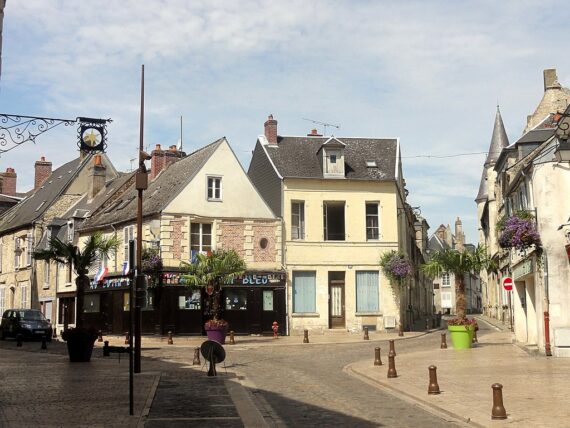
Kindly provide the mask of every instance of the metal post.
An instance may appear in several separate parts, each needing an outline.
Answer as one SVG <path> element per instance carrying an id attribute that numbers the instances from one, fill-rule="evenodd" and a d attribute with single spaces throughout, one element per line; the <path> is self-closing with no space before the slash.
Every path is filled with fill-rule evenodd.
<path id="1" fill-rule="evenodd" d="M 446 334 L 445 333 L 441 333 L 441 342 L 440 349 L 447 349 L 446 336 Z"/>
<path id="2" fill-rule="evenodd" d="M 510 328 L 511 332 L 513 332 L 514 331 L 513 326 L 513 312 L 511 302 L 512 291 L 511 289 L 508 293 L 509 299 L 509 310 Z"/>
<path id="3" fill-rule="evenodd" d="M 396 378 L 397 376 L 397 372 L 395 366 L 395 357 L 393 354 L 389 354 L 388 358 L 389 362 L 389 368 L 387 373 L 387 377 L 390 378 Z"/>
<path id="4" fill-rule="evenodd" d="M 98 340 L 96 341 L 100 342 L 103 342 L 102 332 L 100 329 L 98 332 Z"/>
<path id="5" fill-rule="evenodd" d="M 309 343 L 309 339 L 308 330 L 306 329 L 305 328 L 304 333 L 303 343 Z"/>
<path id="6" fill-rule="evenodd" d="M 437 381 L 436 366 L 432 365 L 428 367 L 429 373 L 429 377 L 428 394 L 431 395 L 436 394 L 440 394 L 440 391 L 439 386 Z"/>
<path id="7" fill-rule="evenodd" d="M 383 364 L 381 360 L 381 349 L 380 347 L 376 347 L 375 350 L 375 356 L 374 365 L 376 366 L 380 366 Z"/>
<path id="8" fill-rule="evenodd" d="M 493 396 L 492 419 L 507 419 L 507 415 L 503 403 L 502 391 L 503 385 L 496 383 L 492 385 L 493 392 Z"/>
<path id="9" fill-rule="evenodd" d="M 394 340 L 389 340 L 389 355 L 391 355 L 396 356 Z"/>
<path id="10" fill-rule="evenodd" d="M 363 339 L 365 340 L 369 340 L 369 334 L 368 327 L 364 327 L 364 335 Z"/>
<path id="11" fill-rule="evenodd" d="M 43 350 L 47 350 L 47 339 L 45 335 L 42 335 L 41 340 L 41 349 Z"/>
<path id="12" fill-rule="evenodd" d="M 193 365 L 199 365 L 201 364 L 200 359 L 200 348 L 198 347 L 196 347 L 194 351 Z"/>
<path id="13" fill-rule="evenodd" d="M 133 336 L 135 320 L 134 308 L 135 292 L 134 276 L 131 272 L 130 277 L 131 285 L 130 283 L 129 302 L 129 314 L 130 318 L 129 329 L 129 414 L 134 415 L 134 371 L 135 366 L 133 348 Z M 134 255 L 134 241 L 130 239 L 128 248 L 129 254 L 129 260 L 131 260 Z M 108 341 L 104 341 L 107 348 L 107 353 L 109 352 L 108 347 Z"/>
<path id="14" fill-rule="evenodd" d="M 168 331 L 168 342 L 167 340 L 168 345 L 173 345 L 173 336 L 172 331 Z"/>
<path id="15" fill-rule="evenodd" d="M 235 343 L 234 331 L 232 331 L 234 330 L 230 331 L 230 335 L 229 342 L 230 345 L 234 345 Z"/>

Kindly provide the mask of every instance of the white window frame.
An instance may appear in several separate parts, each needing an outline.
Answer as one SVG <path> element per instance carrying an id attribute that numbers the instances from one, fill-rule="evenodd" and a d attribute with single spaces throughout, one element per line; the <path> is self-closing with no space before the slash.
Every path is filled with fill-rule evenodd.
<path id="1" fill-rule="evenodd" d="M 193 222 L 190 226 L 190 238 L 189 242 L 191 259 L 192 259 L 192 251 L 195 250 L 199 251 L 201 253 L 207 251 L 211 251 L 214 249 L 213 240 L 213 235 L 214 237 L 213 230 L 213 224 L 209 223 Z M 209 249 L 205 249 L 203 239 L 204 235 L 203 226 L 208 224 L 210 227 L 210 242 Z M 199 225 L 199 245 L 198 243 L 199 248 L 197 249 L 192 246 L 193 243 L 192 240 L 193 235 L 197 235 L 192 232 L 192 225 Z"/>
<path id="2" fill-rule="evenodd" d="M 292 200 L 291 203 L 291 240 L 305 240 L 305 201 Z M 297 217 L 297 224 L 295 224 L 295 220 Z"/>
<path id="3" fill-rule="evenodd" d="M 20 237 L 16 236 L 15 238 L 14 236 L 14 268 L 19 270 L 20 266 L 21 258 L 20 260 L 22 250 L 21 245 Z"/>
<path id="4" fill-rule="evenodd" d="M 355 285 L 356 307 L 356 314 L 376 313 L 380 313 L 380 278 L 379 271 L 369 270 L 355 271 Z M 376 278 L 376 283 L 363 283 L 359 282 L 359 276 L 367 274 L 373 274 Z M 358 298 L 361 296 L 362 300 Z"/>
<path id="5" fill-rule="evenodd" d="M 45 289 L 49 289 L 50 287 L 50 279 L 51 269 L 51 265 L 50 261 L 46 261 L 48 260 L 44 261 L 44 283 L 43 288 Z"/>
<path id="6" fill-rule="evenodd" d="M 441 287 L 451 287 L 450 274 L 451 273 L 445 272 L 442 275 Z"/>
<path id="7" fill-rule="evenodd" d="M 69 220 L 67 224 L 67 241 L 69 242 L 73 242 L 74 238 L 74 224 L 73 220 Z"/>
<path id="8" fill-rule="evenodd" d="M 208 201 L 223 201 L 223 195 L 222 176 L 207 176 L 206 185 L 206 197 Z"/>
<path id="9" fill-rule="evenodd" d="M 366 237 L 367 242 L 371 240 L 376 241 L 380 239 L 380 203 L 377 201 L 367 201 L 365 204 L 365 217 Z M 375 215 L 373 214 L 368 214 L 368 206 L 376 206 L 377 211 Z M 368 220 L 370 216 L 370 218 L 376 217 L 376 227 L 369 226 Z M 369 237 L 369 230 L 376 230 L 376 237 Z"/>
<path id="10" fill-rule="evenodd" d="M 20 297 L 21 305 L 22 309 L 28 309 L 29 299 L 29 285 L 27 284 L 23 284 L 21 285 L 20 286 Z"/>
<path id="11" fill-rule="evenodd" d="M 28 232 L 28 233 L 26 237 L 26 266 L 30 266 L 32 264 L 33 246 L 33 236 L 32 232 Z"/>

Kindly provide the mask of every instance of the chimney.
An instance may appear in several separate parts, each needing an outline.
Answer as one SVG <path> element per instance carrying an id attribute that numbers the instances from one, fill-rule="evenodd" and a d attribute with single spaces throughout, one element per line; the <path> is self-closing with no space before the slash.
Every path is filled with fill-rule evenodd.
<path id="1" fill-rule="evenodd" d="M 2 184 L 1 193 L 5 195 L 12 196 L 16 196 L 16 185 L 17 175 L 13 167 L 7 167 L 6 172 L 0 173 L 0 176 Z"/>
<path id="2" fill-rule="evenodd" d="M 89 198 L 93 199 L 105 185 L 106 177 L 106 167 L 102 163 L 102 158 L 100 154 L 93 155 L 93 164 L 91 168 L 91 179 L 89 183 Z"/>
<path id="3" fill-rule="evenodd" d="M 457 219 L 455 223 L 455 234 L 456 246 L 456 250 L 460 251 L 460 252 L 464 250 L 464 243 L 465 245 L 464 238 L 464 234 L 462 230 L 462 222 L 458 216 Z"/>
<path id="4" fill-rule="evenodd" d="M 560 83 L 558 81 L 557 76 L 556 69 L 546 69 L 543 71 L 544 83 L 544 92 L 548 89 L 560 89 L 561 87 Z"/>
<path id="5" fill-rule="evenodd" d="M 34 190 L 36 190 L 42 186 L 52 173 L 52 162 L 47 161 L 43 155 L 39 160 L 35 162 L 35 179 Z"/>
<path id="6" fill-rule="evenodd" d="M 178 150 L 176 145 L 170 145 L 168 151 L 164 152 L 165 157 L 164 160 L 164 169 L 168 168 L 171 165 L 176 162 L 181 158 L 184 157 L 184 153 L 179 151 Z"/>
<path id="7" fill-rule="evenodd" d="M 444 242 L 446 241 L 445 236 L 445 227 L 442 223 L 438 228 L 435 233 L 442 242 Z"/>
<path id="8" fill-rule="evenodd" d="M 265 136 L 270 146 L 271 145 L 277 145 L 277 124 L 278 122 L 274 119 L 272 114 L 270 114 L 267 120 L 264 125 L 265 132 Z"/>
<path id="9" fill-rule="evenodd" d="M 164 169 L 165 165 L 165 152 L 161 148 L 161 144 L 156 144 L 155 149 L 151 153 L 151 170 L 150 179 L 152 180 Z"/>
<path id="10" fill-rule="evenodd" d="M 323 135 L 321 134 L 319 134 L 317 130 L 318 129 L 312 129 L 310 133 L 308 134 L 307 135 L 307 136 L 320 137 Z"/>

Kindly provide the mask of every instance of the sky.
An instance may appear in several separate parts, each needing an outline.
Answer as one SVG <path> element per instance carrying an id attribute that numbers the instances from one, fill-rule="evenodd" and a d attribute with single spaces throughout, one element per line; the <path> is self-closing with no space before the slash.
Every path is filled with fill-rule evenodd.
<path id="1" fill-rule="evenodd" d="M 8 0 L 5 11 L 0 84 L 0 113 L 73 119 L 79 116 L 112 119 L 108 127 L 108 155 L 119 170 L 129 171 L 139 143 L 140 87 L 141 64 L 145 64 L 145 109 L 144 146 L 150 150 L 157 144 L 168 146 L 179 142 L 182 115 L 184 151 L 191 152 L 225 135 L 246 171 L 256 140 L 269 113 L 276 117 L 279 135 L 305 135 L 313 128 L 324 129 L 309 120 L 337 125 L 327 128 L 327 135 L 384 138 L 399 137 L 409 204 L 419 208 L 430 225 L 430 235 L 441 224 L 453 224 L 460 216 L 468 243 L 478 240 L 476 196 L 498 104 L 511 142 L 520 137 L 528 115 L 533 113 L 543 94 L 543 69 L 556 67 L 560 83 L 570 87 L 570 57 L 565 53 L 570 10 L 553 1 L 309 1 L 194 1 Z M 18 192 L 33 188 L 33 163 L 43 155 L 56 167 L 78 156 L 76 127 L 60 126 L 21 146 L 0 156 L 0 171 L 13 166 L 18 174 Z"/>

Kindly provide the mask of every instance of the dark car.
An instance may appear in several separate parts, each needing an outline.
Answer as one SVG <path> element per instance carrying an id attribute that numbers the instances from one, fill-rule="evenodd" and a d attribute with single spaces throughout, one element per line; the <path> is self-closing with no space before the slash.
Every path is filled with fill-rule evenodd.
<path id="1" fill-rule="evenodd" d="M 7 337 L 16 337 L 20 334 L 22 338 L 40 338 L 45 335 L 47 340 L 51 342 L 52 332 L 52 325 L 39 310 L 29 309 L 9 309 L 4 312 L 0 326 L 0 339 L 4 340 Z"/>

